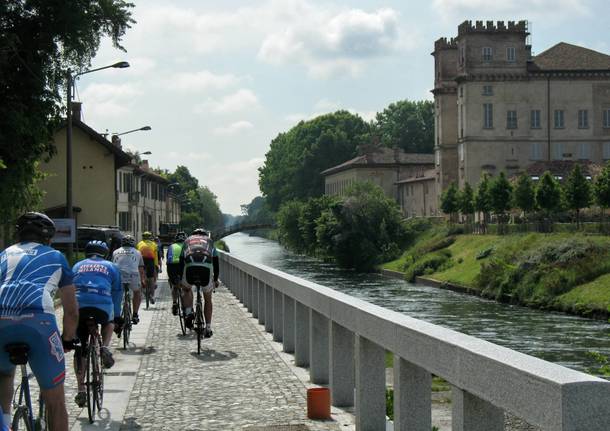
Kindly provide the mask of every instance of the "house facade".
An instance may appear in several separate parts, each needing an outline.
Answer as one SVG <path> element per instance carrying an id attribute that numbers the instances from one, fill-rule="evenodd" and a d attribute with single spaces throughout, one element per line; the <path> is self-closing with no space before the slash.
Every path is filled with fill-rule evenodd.
<path id="1" fill-rule="evenodd" d="M 446 189 L 452 181 L 462 187 L 466 181 L 475 186 L 484 171 L 492 175 L 504 171 L 509 177 L 527 171 L 529 165 L 542 161 L 588 161 L 601 164 L 610 159 L 610 56 L 592 50 L 561 42 L 536 56 L 532 55 L 527 22 L 465 22 L 459 26 L 457 38 L 441 38 L 435 42 L 435 81 L 433 93 L 435 100 L 435 155 L 437 195 Z"/>
<path id="2" fill-rule="evenodd" d="M 398 192 L 398 199 L 402 212 L 405 217 L 423 217 L 440 216 L 439 201 L 437 191 L 437 182 L 436 171 L 433 169 L 429 169 L 416 176 L 404 179 L 397 182 Z"/>

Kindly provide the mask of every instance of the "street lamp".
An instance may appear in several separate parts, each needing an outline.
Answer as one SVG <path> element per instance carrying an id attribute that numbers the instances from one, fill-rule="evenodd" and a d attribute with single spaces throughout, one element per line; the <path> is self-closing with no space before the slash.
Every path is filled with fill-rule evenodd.
<path id="1" fill-rule="evenodd" d="M 66 207 L 67 205 L 66 216 L 69 219 L 73 219 L 73 204 L 72 181 L 72 100 L 74 88 L 74 80 L 80 76 L 94 72 L 110 68 L 126 68 L 130 66 L 127 61 L 122 61 L 106 66 L 88 70 L 72 75 L 72 69 L 67 69 L 67 114 L 66 137 Z M 67 256 L 70 260 L 73 253 L 73 243 L 68 243 Z"/>
<path id="2" fill-rule="evenodd" d="M 131 130 L 125 132 L 117 133 L 116 132 L 111 135 L 113 136 L 119 136 L 138 131 L 149 131 L 152 129 L 151 126 L 143 126 L 143 127 Z"/>

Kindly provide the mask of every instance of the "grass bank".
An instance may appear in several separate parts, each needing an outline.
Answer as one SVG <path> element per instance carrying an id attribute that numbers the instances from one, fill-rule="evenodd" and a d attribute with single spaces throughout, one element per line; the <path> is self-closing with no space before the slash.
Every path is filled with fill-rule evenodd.
<path id="1" fill-rule="evenodd" d="M 417 277 L 426 277 L 446 284 L 466 287 L 485 297 L 517 303 L 538 308 L 558 310 L 583 316 L 608 319 L 610 311 L 610 237 L 595 235 L 586 236 L 581 233 L 556 233 L 548 234 L 532 233 L 501 235 L 480 235 L 462 234 L 459 227 L 427 223 L 421 220 L 410 222 L 413 233 L 411 243 L 399 259 L 383 264 L 381 268 L 403 273 L 406 279 L 412 281 Z"/>

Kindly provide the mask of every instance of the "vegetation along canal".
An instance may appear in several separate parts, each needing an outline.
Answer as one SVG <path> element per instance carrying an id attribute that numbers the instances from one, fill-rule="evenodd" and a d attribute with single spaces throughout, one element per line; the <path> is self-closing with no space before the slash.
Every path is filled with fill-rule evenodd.
<path id="1" fill-rule="evenodd" d="M 581 371 L 586 371 L 588 367 L 595 367 L 596 362 L 586 354 L 592 351 L 610 356 L 610 324 L 602 321 L 591 320 L 560 313 L 548 312 L 500 303 L 432 287 L 411 284 L 405 281 L 389 279 L 377 274 L 363 274 L 340 269 L 333 265 L 305 256 L 297 255 L 286 250 L 275 241 L 240 233 L 225 238 L 232 254 L 254 263 L 262 263 L 266 265 L 354 296 L 384 307 L 504 346 L 528 354 Z"/>

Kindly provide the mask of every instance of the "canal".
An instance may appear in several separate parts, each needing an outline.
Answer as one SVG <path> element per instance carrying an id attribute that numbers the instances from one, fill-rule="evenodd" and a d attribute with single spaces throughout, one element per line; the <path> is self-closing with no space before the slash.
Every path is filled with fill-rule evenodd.
<path id="1" fill-rule="evenodd" d="M 393 310 L 510 348 L 524 353 L 582 371 L 596 364 L 587 356 L 587 352 L 594 351 L 610 356 L 610 324 L 558 313 L 540 311 L 524 307 L 504 304 L 432 287 L 417 285 L 400 280 L 389 279 L 377 274 L 364 274 L 340 269 L 333 265 L 305 256 L 297 255 L 286 250 L 276 242 L 242 233 L 238 233 L 225 238 L 232 254 L 254 263 L 260 263 Z"/>

